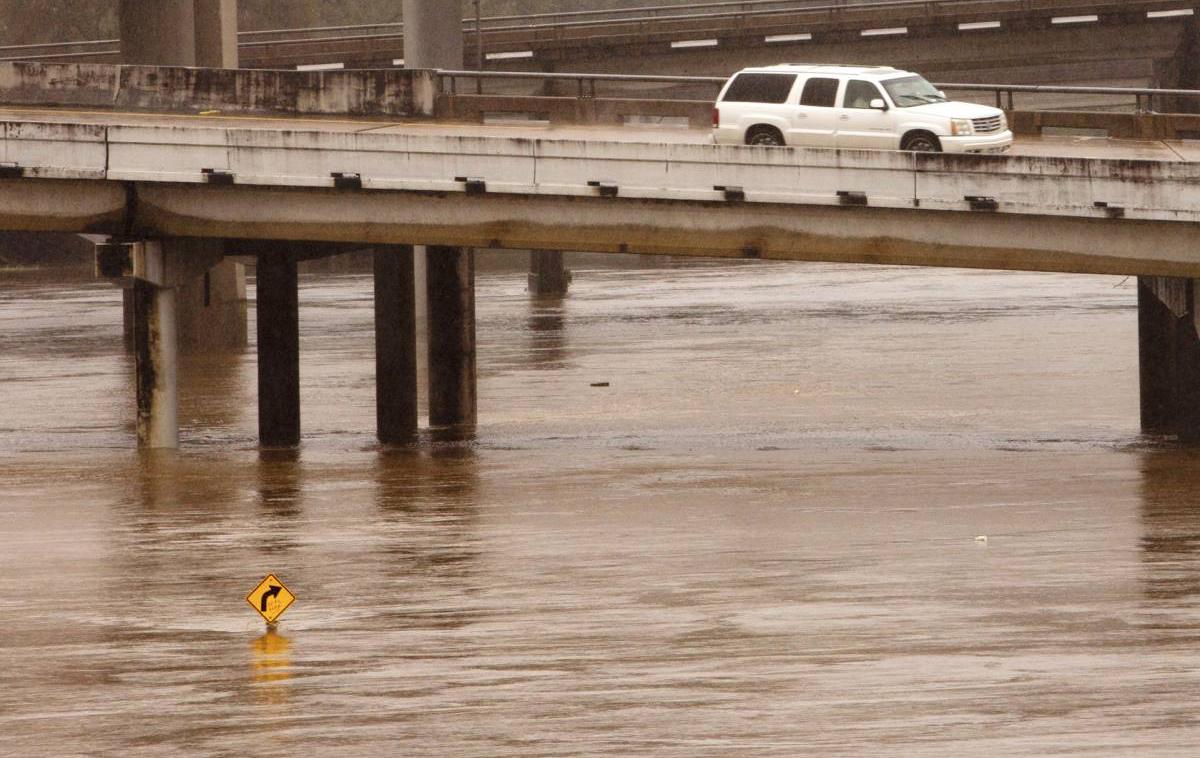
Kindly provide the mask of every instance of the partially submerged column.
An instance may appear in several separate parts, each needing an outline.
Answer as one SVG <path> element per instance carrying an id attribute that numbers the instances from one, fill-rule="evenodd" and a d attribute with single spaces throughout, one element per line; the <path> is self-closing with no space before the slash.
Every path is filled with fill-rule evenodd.
<path id="1" fill-rule="evenodd" d="M 1181 440 L 1192 442 L 1200 440 L 1200 334 L 1197 322 L 1200 315 L 1196 300 L 1197 291 L 1196 280 L 1168 277 L 1138 277 L 1140 391 L 1142 429 L 1148 433 L 1176 435 Z"/>
<path id="2" fill-rule="evenodd" d="M 427 250 L 429 418 L 431 427 L 454 427 L 466 432 L 474 428 L 477 418 L 475 303 L 474 282 L 474 251 L 462 248 L 431 246 Z"/>
<path id="3" fill-rule="evenodd" d="M 246 304 L 245 265 L 227 258 L 201 275 L 181 285 L 178 295 L 179 338 L 181 347 L 185 352 L 224 351 L 243 349 L 248 343 Z M 217 250 L 223 250 L 222 240 L 212 240 L 205 243 Z"/>
<path id="4" fill-rule="evenodd" d="M 257 257 L 256 289 L 257 293 L 257 309 L 259 424 L 260 444 L 265 447 L 289 447 L 299 445 L 300 436 L 299 319 L 297 257 L 281 245 L 279 249 L 260 253 Z"/>
<path id="5" fill-rule="evenodd" d="M 115 240 L 96 245 L 96 275 L 125 284 L 132 318 L 132 336 L 135 364 L 138 445 L 144 448 L 177 448 L 179 443 L 178 420 L 178 343 L 176 306 L 178 285 L 200 274 L 220 260 L 220 254 L 213 255 L 194 240 L 168 239 L 164 240 Z"/>
<path id="6" fill-rule="evenodd" d="M 528 278 L 528 285 L 531 293 L 538 296 L 548 296 L 563 295 L 567 293 L 571 279 L 570 273 L 565 266 L 563 253 L 558 251 L 531 250 L 530 255 L 530 272 Z"/>
<path id="7" fill-rule="evenodd" d="M 416 438 L 418 427 L 418 396 L 414 252 L 412 246 L 396 246 L 376 249 L 373 255 L 375 312 L 377 431 L 379 440 L 386 444 L 403 444 Z"/>
<path id="8" fill-rule="evenodd" d="M 139 447 L 157 449 L 173 449 L 179 446 L 178 415 L 178 353 L 175 311 L 176 290 L 172 287 L 159 286 L 143 280 L 136 280 L 133 286 L 134 338 L 137 414 L 137 434 Z"/>

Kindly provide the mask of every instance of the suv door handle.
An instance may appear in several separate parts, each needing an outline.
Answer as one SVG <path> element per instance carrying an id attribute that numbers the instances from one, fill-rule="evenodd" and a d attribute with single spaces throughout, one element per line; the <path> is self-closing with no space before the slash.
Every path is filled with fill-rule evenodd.
<path id="1" fill-rule="evenodd" d="M 840 116 L 840 120 L 845 121 L 846 121 L 850 120 L 850 116 L 848 114 L 844 114 Z"/>

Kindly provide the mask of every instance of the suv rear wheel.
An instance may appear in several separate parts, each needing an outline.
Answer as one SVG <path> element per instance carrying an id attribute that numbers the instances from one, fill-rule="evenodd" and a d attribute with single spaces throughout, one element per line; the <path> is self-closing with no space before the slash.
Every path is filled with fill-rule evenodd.
<path id="1" fill-rule="evenodd" d="M 917 131 L 906 134 L 901 146 L 901 150 L 905 151 L 922 152 L 942 152 L 942 146 L 937 136 L 929 132 L 921 131 Z"/>
<path id="2" fill-rule="evenodd" d="M 747 145 L 772 146 L 784 146 L 785 142 L 783 136 L 778 129 L 772 126 L 764 125 L 757 125 L 747 130 L 745 141 Z"/>

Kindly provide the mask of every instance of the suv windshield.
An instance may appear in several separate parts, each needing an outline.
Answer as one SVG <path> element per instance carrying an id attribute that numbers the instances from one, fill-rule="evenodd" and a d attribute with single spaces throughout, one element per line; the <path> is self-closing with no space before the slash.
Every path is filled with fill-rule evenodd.
<path id="1" fill-rule="evenodd" d="M 934 86 L 922 77 L 918 76 L 911 76 L 883 81 L 882 83 L 896 106 L 901 108 L 939 102 L 944 102 L 948 99 L 940 93 Z"/>

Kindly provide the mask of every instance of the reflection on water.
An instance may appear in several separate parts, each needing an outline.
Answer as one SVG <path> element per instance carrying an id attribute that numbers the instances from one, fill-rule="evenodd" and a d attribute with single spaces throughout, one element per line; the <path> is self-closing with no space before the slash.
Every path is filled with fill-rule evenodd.
<path id="1" fill-rule="evenodd" d="M 1131 285 L 1107 278 L 742 263 L 659 269 L 579 269 L 566 300 L 529 300 L 522 270 L 479 277 L 480 429 L 472 442 L 425 435 L 416 446 L 382 449 L 375 443 L 370 276 L 306 277 L 301 291 L 304 446 L 291 452 L 255 448 L 254 351 L 187 359 L 183 380 L 183 450 L 142 454 L 132 447 L 132 378 L 120 341 L 120 294 L 88 281 L 61 283 L 34 276 L 0 286 L 0 556 L 0 755 L 39 755 L 488 756 L 904 756 L 1191 755 L 1200 739 L 1195 653 L 1200 640 L 1200 455 L 1156 447 L 1138 434 L 1135 296 Z M 298 596 L 278 629 L 267 631 L 243 598 L 270 571 Z"/>
<path id="2" fill-rule="evenodd" d="M 288 704 L 289 700 L 292 661 L 290 651 L 291 641 L 271 627 L 264 634 L 254 640 L 251 645 L 252 658 L 251 667 L 251 678 L 254 693 L 261 704 L 275 706 Z"/>
<path id="3" fill-rule="evenodd" d="M 1200 452 L 1184 450 L 1156 450 L 1143 453 L 1142 472 L 1142 559 L 1146 569 L 1146 594 L 1148 599 L 1185 607 L 1195 607 L 1200 601 L 1200 490 L 1197 486 L 1197 474 L 1200 470 Z"/>

